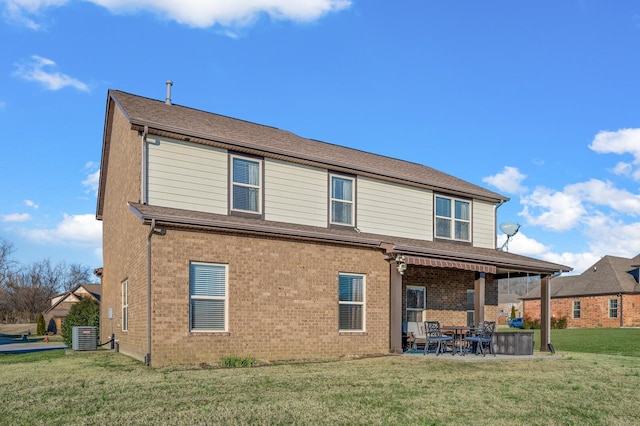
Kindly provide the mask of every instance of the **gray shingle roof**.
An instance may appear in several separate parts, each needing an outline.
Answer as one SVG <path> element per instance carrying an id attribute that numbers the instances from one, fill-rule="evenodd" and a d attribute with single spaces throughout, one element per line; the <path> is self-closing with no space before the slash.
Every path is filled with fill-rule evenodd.
<path id="1" fill-rule="evenodd" d="M 640 286 L 631 272 L 638 269 L 640 255 L 631 259 L 606 255 L 580 275 L 562 277 L 558 277 L 551 280 L 551 297 L 567 297 L 626 293 L 640 293 Z M 534 299 L 540 297 L 540 289 L 538 288 L 521 297 L 525 299 Z"/>

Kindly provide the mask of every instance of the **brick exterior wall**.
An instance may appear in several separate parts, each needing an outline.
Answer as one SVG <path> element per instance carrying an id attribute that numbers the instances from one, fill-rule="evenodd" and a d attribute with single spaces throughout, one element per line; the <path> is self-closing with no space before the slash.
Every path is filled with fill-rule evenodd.
<path id="1" fill-rule="evenodd" d="M 551 298 L 550 312 L 552 317 L 559 318 L 566 316 L 568 328 L 616 328 L 621 327 L 621 322 L 620 315 L 622 315 L 623 321 L 622 326 L 627 327 L 636 327 L 640 326 L 640 295 L 636 294 L 623 294 L 621 305 L 620 298 L 616 295 L 585 296 L 566 298 Z M 540 299 L 536 300 L 527 300 L 523 301 L 524 316 L 536 319 L 540 319 Z M 618 299 L 618 318 L 609 318 L 609 299 Z M 581 304 L 581 309 L 580 318 L 573 318 L 573 301 L 580 300 Z"/>
<path id="2" fill-rule="evenodd" d="M 113 331 L 120 346 L 121 352 L 142 360 L 147 352 L 146 335 L 146 290 L 146 266 L 147 250 L 146 241 L 149 227 L 142 226 L 140 221 L 130 210 L 127 203 L 140 201 L 140 174 L 141 140 L 137 133 L 131 130 L 128 122 L 118 108 L 113 108 L 114 118 L 109 156 L 109 161 L 103 212 L 103 269 L 101 305 L 101 341 L 106 342 Z M 122 333 L 122 303 L 121 282 L 128 279 L 129 287 L 129 299 L 135 301 L 129 305 L 129 330 Z M 113 319 L 108 319 L 108 307 L 113 309 Z"/>
<path id="3" fill-rule="evenodd" d="M 406 286 L 426 286 L 426 311 L 423 320 L 432 320 L 439 321 L 443 325 L 467 325 L 467 290 L 474 290 L 475 272 L 471 271 L 410 266 L 403 276 L 403 320 L 406 320 Z M 498 285 L 491 274 L 486 274 L 485 285 L 485 309 L 484 316 L 486 321 L 497 321 L 498 311 Z"/>
<path id="4" fill-rule="evenodd" d="M 152 365 L 199 363 L 218 363 L 223 356 L 253 357 L 264 360 L 305 359 L 389 353 L 389 265 L 378 250 L 314 243 L 186 230 L 169 229 L 165 236 L 153 236 L 153 300 Z M 190 332 L 189 327 L 189 261 L 228 264 L 228 331 L 224 333 L 208 332 Z M 338 332 L 338 276 L 339 272 L 364 274 L 366 278 L 366 332 Z"/>

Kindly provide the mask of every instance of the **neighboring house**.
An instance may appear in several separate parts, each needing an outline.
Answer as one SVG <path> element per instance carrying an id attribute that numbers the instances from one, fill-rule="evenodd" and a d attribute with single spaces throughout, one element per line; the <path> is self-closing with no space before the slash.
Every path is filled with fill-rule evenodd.
<path id="1" fill-rule="evenodd" d="M 566 316 L 568 328 L 601 328 L 634 327 L 640 326 L 640 255 L 630 259 L 612 256 L 605 256 L 592 266 L 579 275 L 555 278 L 551 280 L 551 304 L 550 309 L 551 315 L 559 319 Z M 534 319 L 540 318 L 540 292 L 538 288 L 523 296 L 523 307 L 525 316 L 529 316 Z"/>
<path id="2" fill-rule="evenodd" d="M 102 340 L 107 341 L 112 329 L 121 351 L 154 366 L 193 363 L 217 363 L 222 356 L 254 357 L 265 360 L 304 359 L 402 352 L 402 322 L 429 319 L 457 325 L 497 319 L 498 304 L 497 278 L 538 273 L 545 283 L 553 273 L 569 271 L 569 267 L 496 250 L 497 209 L 507 197 L 422 165 L 305 138 L 283 130 L 189 108 L 160 101 L 112 90 L 108 92 L 96 218 L 103 221 Z"/>
<path id="3" fill-rule="evenodd" d="M 46 332 L 54 334 L 62 334 L 62 324 L 72 306 L 80 301 L 84 297 L 89 297 L 99 302 L 101 297 L 101 284 L 80 284 L 71 290 L 53 297 L 51 299 L 50 307 L 43 313 L 46 326 Z"/>
<path id="4" fill-rule="evenodd" d="M 515 317 L 522 317 L 522 302 L 519 295 L 515 294 L 499 294 L 498 299 L 498 322 L 501 324 L 507 324 L 511 316 L 512 306 L 515 312 Z"/>

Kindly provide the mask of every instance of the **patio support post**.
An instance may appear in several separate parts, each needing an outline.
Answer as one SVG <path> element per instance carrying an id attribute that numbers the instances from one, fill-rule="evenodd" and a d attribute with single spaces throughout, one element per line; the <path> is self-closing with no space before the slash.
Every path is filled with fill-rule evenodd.
<path id="1" fill-rule="evenodd" d="M 549 352 L 549 343 L 551 343 L 550 336 L 550 275 L 541 277 L 540 294 L 540 305 L 541 309 L 540 314 L 540 352 Z"/>
<path id="2" fill-rule="evenodd" d="M 389 337 L 390 353 L 403 353 L 402 342 L 402 276 L 398 271 L 396 264 L 393 260 L 390 264 L 390 294 Z"/>
<path id="3" fill-rule="evenodd" d="M 475 325 L 479 325 L 484 321 L 485 301 L 485 272 L 478 272 L 476 276 L 474 284 L 474 297 Z"/>

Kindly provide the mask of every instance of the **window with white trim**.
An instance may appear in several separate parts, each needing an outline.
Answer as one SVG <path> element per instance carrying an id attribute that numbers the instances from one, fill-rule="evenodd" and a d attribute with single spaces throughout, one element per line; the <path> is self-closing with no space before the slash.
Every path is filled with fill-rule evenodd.
<path id="1" fill-rule="evenodd" d="M 408 322 L 423 322 L 422 311 L 426 309 L 426 288 L 422 286 L 407 286 L 406 291 L 406 317 Z"/>
<path id="2" fill-rule="evenodd" d="M 365 331 L 365 275 L 357 274 L 339 273 L 339 315 L 338 322 L 340 331 Z"/>
<path id="3" fill-rule="evenodd" d="M 340 225 L 355 226 L 355 207 L 354 198 L 355 179 L 350 177 L 345 176 L 331 175 L 330 180 L 331 187 L 330 190 L 330 223 Z"/>
<path id="4" fill-rule="evenodd" d="M 440 196 L 435 196 L 435 236 L 438 238 L 443 238 L 462 241 L 471 241 L 471 205 L 470 201 Z"/>
<path id="5" fill-rule="evenodd" d="M 573 318 L 576 319 L 580 319 L 581 317 L 581 304 L 580 300 L 574 300 L 573 303 Z"/>
<path id="6" fill-rule="evenodd" d="M 475 326 L 475 290 L 468 289 L 467 292 L 466 304 L 467 318 L 467 326 L 471 327 Z"/>
<path id="7" fill-rule="evenodd" d="M 618 318 L 618 299 L 609 299 L 609 318 Z"/>
<path id="8" fill-rule="evenodd" d="M 231 155 L 231 210 L 236 211 L 254 213 L 261 213 L 262 186 L 261 184 L 262 174 L 262 161 L 258 159 Z"/>
<path id="9" fill-rule="evenodd" d="M 122 326 L 122 331 L 128 331 L 128 280 L 122 281 L 122 323 L 121 328 Z"/>
<path id="10" fill-rule="evenodd" d="M 227 289 L 228 285 L 227 274 L 227 265 L 190 262 L 189 284 L 190 288 L 190 304 L 189 311 L 190 322 L 189 327 L 191 331 L 227 331 Z"/>

